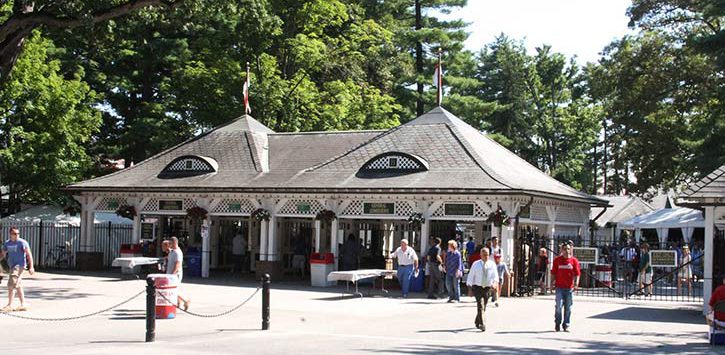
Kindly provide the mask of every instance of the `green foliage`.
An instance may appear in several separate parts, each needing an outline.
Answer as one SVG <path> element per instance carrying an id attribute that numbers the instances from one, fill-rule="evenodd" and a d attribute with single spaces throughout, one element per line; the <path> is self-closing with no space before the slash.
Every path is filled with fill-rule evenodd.
<path id="1" fill-rule="evenodd" d="M 23 53 L 15 66 L 12 77 L 0 91 L 0 151 L 2 184 L 9 186 L 12 199 L 18 198 L 28 202 L 38 202 L 57 197 L 59 188 L 84 176 L 91 162 L 84 147 L 100 123 L 100 115 L 93 107 L 96 95 L 82 79 L 84 72 L 79 67 L 67 78 L 62 75 L 59 61 L 54 59 L 51 54 L 55 49 L 52 42 L 42 37 L 37 31 L 28 39 Z"/>

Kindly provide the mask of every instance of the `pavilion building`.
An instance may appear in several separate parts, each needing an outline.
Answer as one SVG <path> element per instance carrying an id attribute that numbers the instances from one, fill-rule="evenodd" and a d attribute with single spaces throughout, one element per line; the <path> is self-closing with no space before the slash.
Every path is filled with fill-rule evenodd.
<path id="1" fill-rule="evenodd" d="M 359 239 L 365 251 L 361 257 L 361 267 L 381 267 L 385 257 L 406 237 L 419 253 L 428 249 L 428 236 L 438 236 L 445 240 L 460 235 L 462 228 L 479 243 L 492 236 L 501 237 L 504 262 L 513 263 L 515 234 L 524 229 L 536 229 L 540 235 L 587 235 L 590 207 L 607 207 L 607 201 L 578 191 L 552 178 L 439 106 L 406 124 L 387 130 L 329 132 L 277 133 L 246 115 L 157 154 L 129 168 L 104 176 L 80 182 L 67 187 L 82 204 L 81 246 L 93 251 L 92 225 L 95 213 L 115 211 L 121 207 L 133 206 L 134 238 L 138 240 L 174 236 L 189 237 L 185 242 L 202 250 L 202 276 L 208 277 L 210 269 L 227 266 L 232 237 L 241 233 L 246 237 L 252 267 L 275 273 L 289 269 L 296 240 L 301 237 L 312 251 L 333 253 L 338 259 L 341 242 L 351 234 Z M 493 222 L 492 214 L 500 220 L 510 219 L 508 226 Z M 195 210 L 195 218 L 188 218 L 189 210 Z"/>

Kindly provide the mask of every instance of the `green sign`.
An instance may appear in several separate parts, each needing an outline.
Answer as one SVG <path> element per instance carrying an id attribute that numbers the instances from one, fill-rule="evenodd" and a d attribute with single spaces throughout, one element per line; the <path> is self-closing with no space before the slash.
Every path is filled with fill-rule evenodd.
<path id="1" fill-rule="evenodd" d="M 108 205 L 108 210 L 114 210 L 118 209 L 120 205 L 118 201 L 112 200 L 114 201 L 109 201 L 107 205 Z"/>
<path id="2" fill-rule="evenodd" d="M 181 211 L 183 205 L 181 200 L 159 200 L 159 210 L 164 211 Z"/>
<path id="3" fill-rule="evenodd" d="M 241 211 L 241 203 L 229 203 L 228 208 L 231 211 Z"/>
<path id="4" fill-rule="evenodd" d="M 528 207 L 522 209 L 519 215 L 520 218 L 530 218 L 531 214 L 531 210 L 529 205 Z"/>
<path id="5" fill-rule="evenodd" d="M 676 251 L 672 250 L 658 250 L 656 251 L 650 251 L 650 265 L 653 267 L 677 267 L 677 257 Z"/>
<path id="6" fill-rule="evenodd" d="M 142 223 L 141 226 L 141 239 L 153 239 L 153 235 L 154 225 L 153 223 Z"/>
<path id="7" fill-rule="evenodd" d="M 297 211 L 300 213 L 306 213 L 310 212 L 311 208 L 311 205 L 308 203 L 302 202 L 304 203 L 298 203 L 297 206 Z"/>
<path id="8" fill-rule="evenodd" d="M 450 204 L 446 203 L 444 209 L 444 214 L 447 216 L 474 216 L 474 208 L 473 204 Z"/>
<path id="9" fill-rule="evenodd" d="M 395 203 L 363 203 L 364 214 L 385 215 L 394 215 L 394 209 Z"/>
<path id="10" fill-rule="evenodd" d="M 576 257 L 580 264 L 597 264 L 598 256 L 598 248 L 580 247 L 573 247 L 573 256 Z"/>

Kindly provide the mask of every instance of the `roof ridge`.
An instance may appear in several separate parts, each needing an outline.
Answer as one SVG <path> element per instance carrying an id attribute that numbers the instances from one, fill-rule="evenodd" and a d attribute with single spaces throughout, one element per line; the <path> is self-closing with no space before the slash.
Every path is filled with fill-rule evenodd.
<path id="1" fill-rule="evenodd" d="M 270 135 L 302 135 L 323 134 L 329 135 L 336 134 L 343 134 L 366 133 L 381 133 L 389 130 L 383 129 L 376 129 L 374 130 L 354 130 L 332 131 L 317 131 L 295 132 L 276 132 L 268 134 Z"/>
<path id="2" fill-rule="evenodd" d="M 685 196 L 691 196 L 695 194 L 714 181 L 721 176 L 725 175 L 725 164 L 713 170 L 713 172 L 703 177 L 692 185 L 688 186 L 687 190 L 683 191 Z"/>

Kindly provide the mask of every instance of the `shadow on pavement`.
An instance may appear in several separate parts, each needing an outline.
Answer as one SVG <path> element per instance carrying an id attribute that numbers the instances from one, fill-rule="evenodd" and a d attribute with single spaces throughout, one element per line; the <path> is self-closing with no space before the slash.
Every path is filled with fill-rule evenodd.
<path id="1" fill-rule="evenodd" d="M 617 310 L 588 317 L 592 319 L 619 320 L 650 322 L 680 323 L 691 324 L 704 324 L 704 319 L 701 312 L 689 310 L 656 308 L 644 307 L 629 307 Z"/>
<path id="2" fill-rule="evenodd" d="M 430 330 L 418 330 L 417 333 L 470 333 L 473 332 L 478 333 L 482 332 L 478 329 L 474 327 L 469 327 L 471 328 L 450 329 Z"/>
<path id="3" fill-rule="evenodd" d="M 76 289 L 68 288 L 25 288 L 26 297 L 33 299 L 50 300 L 48 301 L 55 300 L 72 299 L 83 298 L 92 296 L 96 296 L 98 294 L 78 292 Z"/>

